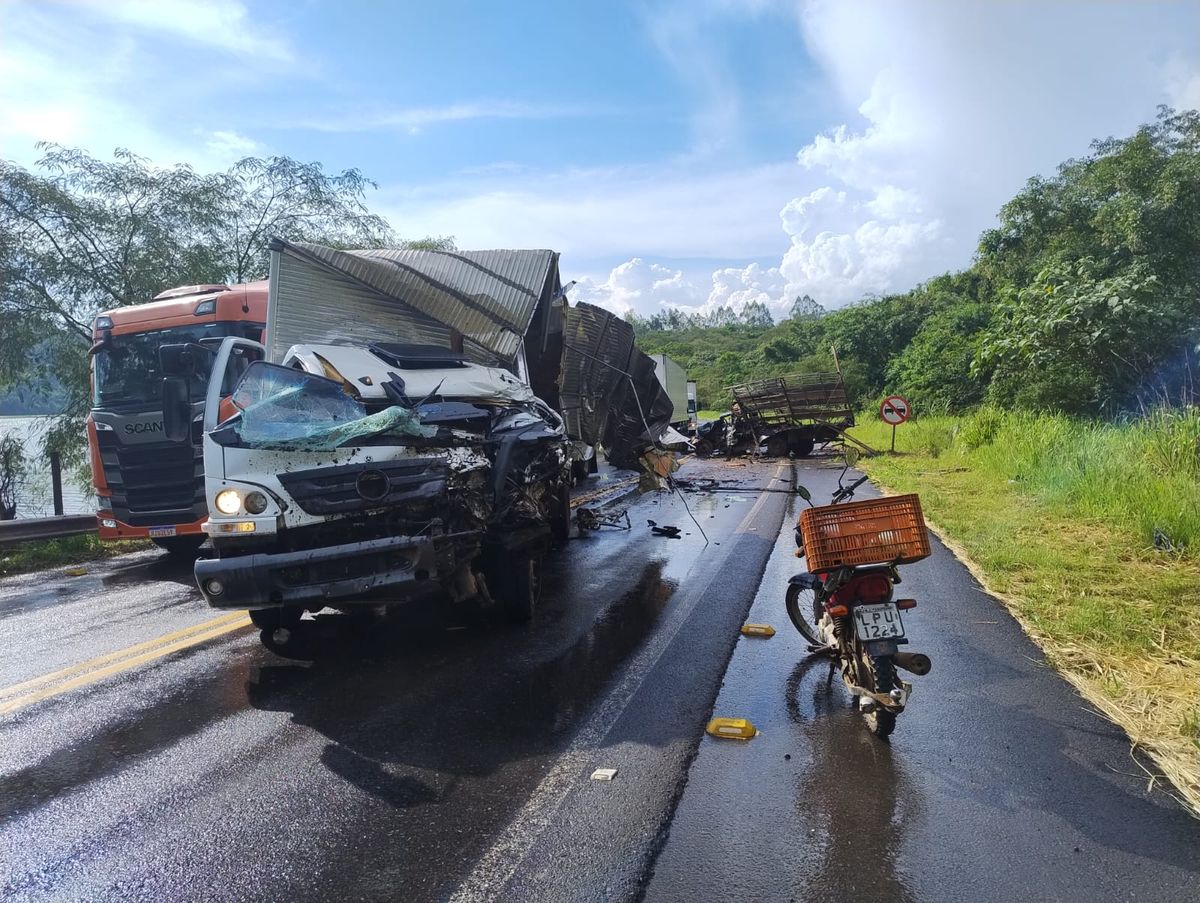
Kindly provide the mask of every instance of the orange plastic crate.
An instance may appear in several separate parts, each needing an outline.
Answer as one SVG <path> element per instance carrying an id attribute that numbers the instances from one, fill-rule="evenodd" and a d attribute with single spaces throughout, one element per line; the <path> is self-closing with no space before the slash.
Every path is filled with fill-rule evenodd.
<path id="1" fill-rule="evenodd" d="M 826 572 L 839 567 L 886 563 L 905 564 L 916 562 L 929 556 L 931 552 L 928 534 L 917 495 L 911 494 L 807 509 L 802 512 L 798 521 L 810 572 Z"/>

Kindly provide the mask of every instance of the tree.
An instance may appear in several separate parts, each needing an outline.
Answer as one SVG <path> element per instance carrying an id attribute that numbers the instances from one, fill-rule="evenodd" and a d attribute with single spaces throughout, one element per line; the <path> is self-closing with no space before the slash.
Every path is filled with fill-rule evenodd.
<path id="1" fill-rule="evenodd" d="M 739 321 L 741 325 L 754 328 L 770 328 L 775 324 L 769 309 L 763 301 L 749 301 L 744 304 L 739 316 Z"/>
<path id="2" fill-rule="evenodd" d="M 386 246 L 398 243 L 386 221 L 366 210 L 364 193 L 374 185 L 355 169 L 329 174 L 318 163 L 301 163 L 285 157 L 245 158 L 223 173 L 201 175 L 186 166 L 157 167 L 126 150 L 117 150 L 110 162 L 76 149 L 40 144 L 45 152 L 33 171 L 0 160 L 0 386 L 45 384 L 51 376 L 71 390 L 68 414 L 47 437 L 48 445 L 78 452 L 79 418 L 87 408 L 87 351 L 94 316 L 106 309 L 145 302 L 166 288 L 190 284 L 235 282 L 265 277 L 267 270 L 266 244 L 274 236 L 346 247 Z M 453 246 L 453 239 L 430 239 L 439 246 Z"/>
<path id="3" fill-rule="evenodd" d="M 26 473 L 26 465 L 21 442 L 14 436 L 6 435 L 0 438 L 0 520 L 10 520 L 15 517 L 17 501 L 17 488 Z"/>
<path id="4" fill-rule="evenodd" d="M 789 313 L 789 319 L 816 319 L 826 315 L 826 309 L 807 294 L 795 298 Z"/>

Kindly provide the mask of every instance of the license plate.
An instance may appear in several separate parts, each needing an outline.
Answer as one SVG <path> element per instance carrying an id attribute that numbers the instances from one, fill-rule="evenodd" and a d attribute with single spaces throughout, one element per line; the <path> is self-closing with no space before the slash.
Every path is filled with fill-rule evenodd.
<path id="1" fill-rule="evenodd" d="M 161 526 L 159 527 L 150 527 L 148 533 L 151 538 L 162 537 L 172 537 L 176 535 L 176 527 L 172 526 Z"/>
<path id="2" fill-rule="evenodd" d="M 866 641 L 899 637 L 904 637 L 904 630 L 898 610 L 893 603 L 857 605 L 853 608 L 857 636 Z"/>

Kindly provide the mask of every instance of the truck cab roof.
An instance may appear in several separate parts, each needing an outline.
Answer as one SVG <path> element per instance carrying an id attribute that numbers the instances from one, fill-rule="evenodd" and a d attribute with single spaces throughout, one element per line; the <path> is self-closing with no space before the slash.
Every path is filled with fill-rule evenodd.
<path id="1" fill-rule="evenodd" d="M 163 292 L 151 302 L 127 306 L 106 311 L 97 317 L 97 321 L 107 318 L 112 335 L 118 335 L 187 325 L 198 322 L 254 320 L 265 323 L 267 306 L 267 284 L 266 280 L 230 286 L 188 286 Z M 98 340 L 101 336 L 101 329 L 93 326 L 93 337 Z"/>

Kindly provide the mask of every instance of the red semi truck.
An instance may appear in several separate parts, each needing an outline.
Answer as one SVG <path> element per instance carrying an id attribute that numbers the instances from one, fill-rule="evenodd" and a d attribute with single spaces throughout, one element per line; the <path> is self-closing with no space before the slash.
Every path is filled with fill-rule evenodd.
<path id="1" fill-rule="evenodd" d="M 193 434 L 191 443 L 168 442 L 163 431 L 162 391 L 159 346 L 186 343 L 217 346 L 224 337 L 233 336 L 262 341 L 267 311 L 267 281 L 236 285 L 198 285 L 175 288 L 157 295 L 150 303 L 127 306 L 103 313 L 94 320 L 91 354 L 91 411 L 87 421 L 89 453 L 98 505 L 98 529 L 101 540 L 148 538 L 172 554 L 194 555 L 206 538 L 200 526 L 207 516 L 200 435 L 207 385 L 200 379 L 192 385 Z"/>

